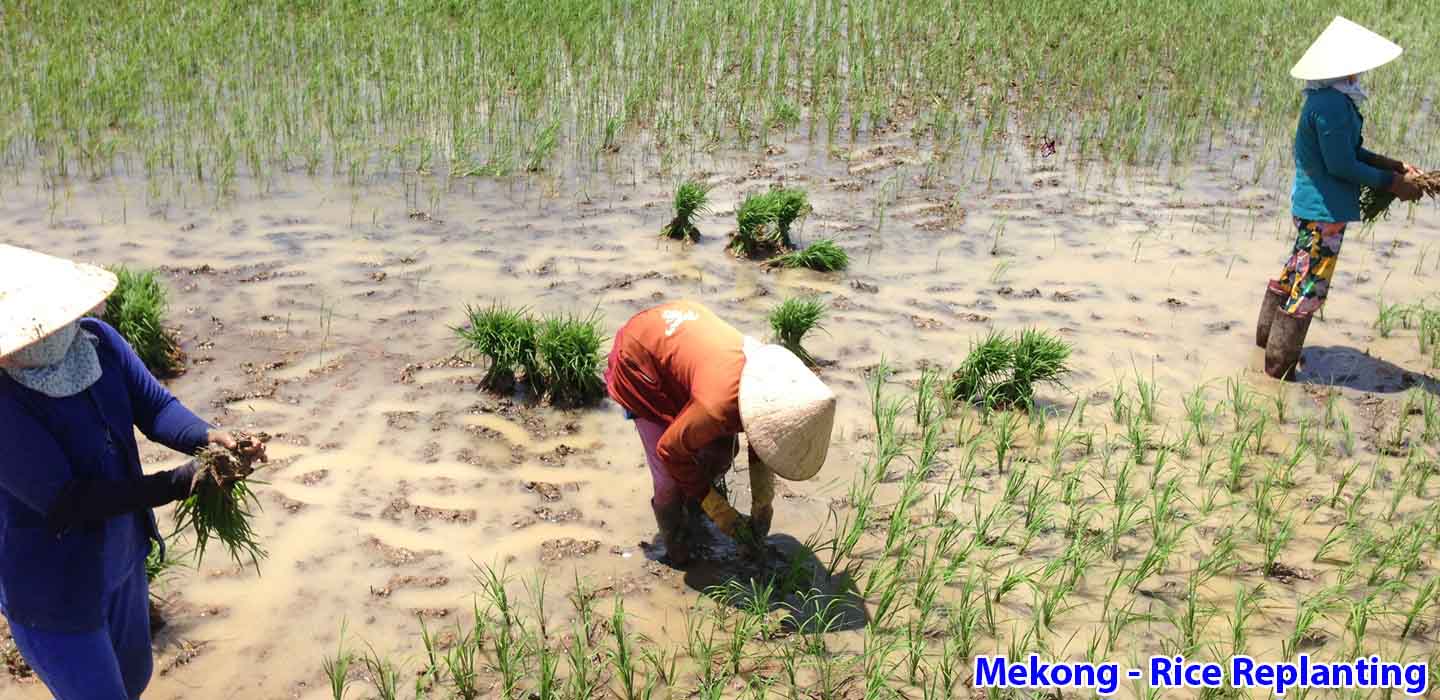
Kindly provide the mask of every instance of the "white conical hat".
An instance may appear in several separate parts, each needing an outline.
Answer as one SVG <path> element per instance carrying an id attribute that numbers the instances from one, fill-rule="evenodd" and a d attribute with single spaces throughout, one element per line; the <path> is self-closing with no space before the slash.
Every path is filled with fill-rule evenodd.
<path id="1" fill-rule="evenodd" d="M 818 472 L 826 459 L 835 415 L 836 395 L 795 355 L 781 346 L 763 344 L 747 337 L 745 345 L 746 362 L 741 375 L 739 402 L 740 418 L 750 446 L 769 468 L 783 478 L 798 481 L 810 479 Z"/>
<path id="2" fill-rule="evenodd" d="M 78 263 L 15 246 L 0 244 L 0 359 L 50 335 L 88 312 L 104 301 L 117 284 L 115 274 L 94 265 Z"/>
<path id="3" fill-rule="evenodd" d="M 1338 15 L 1315 41 L 1291 70 L 1292 77 L 1303 80 L 1327 80 L 1341 78 L 1362 73 L 1386 64 L 1401 55 L 1403 48 L 1362 26 Z"/>

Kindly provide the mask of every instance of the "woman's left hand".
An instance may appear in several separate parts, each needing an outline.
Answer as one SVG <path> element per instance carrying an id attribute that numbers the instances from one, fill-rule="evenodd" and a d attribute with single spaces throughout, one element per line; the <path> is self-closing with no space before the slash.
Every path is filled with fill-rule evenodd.
<path id="1" fill-rule="evenodd" d="M 252 441 L 245 448 L 241 448 L 237 440 L 228 431 L 218 430 L 209 430 L 207 436 L 207 443 L 216 445 L 239 452 L 262 462 L 268 462 L 264 443 L 258 440 Z"/>

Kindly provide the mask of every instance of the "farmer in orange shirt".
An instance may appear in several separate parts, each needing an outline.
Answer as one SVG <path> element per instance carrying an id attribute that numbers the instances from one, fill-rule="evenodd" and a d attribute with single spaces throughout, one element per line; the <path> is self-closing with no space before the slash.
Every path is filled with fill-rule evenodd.
<path id="1" fill-rule="evenodd" d="M 645 450 L 655 489 L 651 503 L 670 562 L 683 567 L 691 557 L 684 527 L 686 503 L 697 503 L 726 535 L 752 545 L 767 536 L 773 512 L 774 475 L 798 481 L 814 477 L 826 458 L 835 411 L 835 396 L 800 360 L 784 348 L 749 339 L 699 303 L 682 301 L 662 305 L 637 314 L 617 332 L 605 375 L 609 394 L 633 419 Z M 713 487 L 716 480 L 727 471 L 738 452 L 738 433 L 747 433 L 752 494 L 752 518 L 745 518 Z"/>

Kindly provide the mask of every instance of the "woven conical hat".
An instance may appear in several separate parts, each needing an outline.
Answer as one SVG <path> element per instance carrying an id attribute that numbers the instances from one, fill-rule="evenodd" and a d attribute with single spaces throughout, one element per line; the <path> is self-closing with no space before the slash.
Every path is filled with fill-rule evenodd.
<path id="1" fill-rule="evenodd" d="M 1347 77 L 1365 72 L 1386 64 L 1401 55 L 1403 48 L 1370 30 L 1343 17 L 1337 16 L 1308 49 L 1291 71 L 1292 77 L 1303 80 L 1327 80 Z"/>
<path id="2" fill-rule="evenodd" d="M 115 275 L 99 267 L 70 261 L 16 246 L 0 244 L 0 359 L 44 338 L 90 311 L 106 299 L 117 283 Z"/>
<path id="3" fill-rule="evenodd" d="M 764 345 L 747 337 L 745 347 L 746 362 L 741 375 L 739 403 L 741 421 L 749 444 L 768 467 L 781 477 L 796 481 L 808 480 L 818 472 L 826 459 L 835 415 L 836 395 L 794 354 L 779 345 Z"/>

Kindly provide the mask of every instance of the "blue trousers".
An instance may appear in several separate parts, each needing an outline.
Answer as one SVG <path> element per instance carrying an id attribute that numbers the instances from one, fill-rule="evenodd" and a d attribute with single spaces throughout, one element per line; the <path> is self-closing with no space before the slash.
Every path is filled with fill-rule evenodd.
<path id="1" fill-rule="evenodd" d="M 57 700 L 138 700 L 150 680 L 153 666 L 149 618 L 148 582 L 142 565 L 114 591 L 106 595 L 105 606 L 107 619 L 105 628 L 86 633 L 63 633 L 37 629 L 11 623 L 11 631 L 16 648 Z"/>

